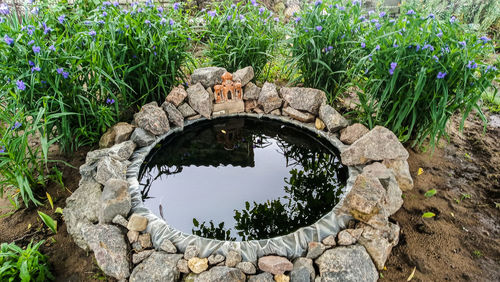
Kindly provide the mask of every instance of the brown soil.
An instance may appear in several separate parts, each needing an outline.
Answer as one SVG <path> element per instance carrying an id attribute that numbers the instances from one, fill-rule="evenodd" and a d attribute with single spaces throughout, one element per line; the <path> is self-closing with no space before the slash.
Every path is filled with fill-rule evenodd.
<path id="1" fill-rule="evenodd" d="M 433 154 L 410 149 L 409 165 L 415 182 L 415 189 L 404 193 L 405 201 L 402 209 L 391 218 L 401 226 L 400 244 L 393 249 L 387 263 L 387 269 L 381 272 L 382 281 L 406 281 L 415 266 L 416 270 L 412 281 L 460 281 L 464 280 L 479 281 L 500 281 L 500 228 L 498 222 L 500 209 L 495 207 L 495 203 L 500 203 L 500 128 L 490 128 L 484 133 L 480 121 L 469 119 L 463 133 L 453 130 L 459 119 L 454 119 L 451 128 L 450 143 L 442 142 Z M 31 241 L 47 240 L 41 249 L 49 258 L 57 281 L 95 281 L 106 279 L 98 268 L 91 253 L 87 253 L 79 248 L 72 240 L 60 215 L 54 214 L 46 200 L 44 205 L 40 210 L 58 219 L 59 231 L 54 235 L 45 227 L 38 217 L 35 208 L 22 209 L 9 216 L 0 218 L 0 242 L 15 242 L 23 247 Z M 66 167 L 63 170 L 65 189 L 54 183 L 48 186 L 48 192 L 53 197 L 55 207 L 64 207 L 66 198 L 78 187 L 79 174 L 77 169 Z M 75 153 L 68 161 L 77 168 L 83 163 L 88 149 Z M 438 194 L 427 199 L 423 194 L 430 189 L 436 189 Z M 422 219 L 423 212 L 432 212 L 436 214 L 435 218 Z M 0 199 L 0 208 L 8 204 L 5 200 Z M 423 168 L 424 174 L 417 175 L 418 168 Z M 0 216 L 6 213 L 6 209 L 0 209 Z"/>

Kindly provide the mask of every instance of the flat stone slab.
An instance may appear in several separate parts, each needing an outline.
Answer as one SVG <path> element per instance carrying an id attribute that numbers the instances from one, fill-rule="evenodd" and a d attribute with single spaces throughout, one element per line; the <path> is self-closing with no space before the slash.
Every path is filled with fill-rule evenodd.
<path id="1" fill-rule="evenodd" d="M 168 281 L 178 281 L 180 277 L 180 273 L 177 267 L 177 262 L 182 258 L 182 254 L 169 254 L 162 252 L 154 252 L 148 257 L 135 267 L 130 277 L 129 282 L 145 282 Z"/>

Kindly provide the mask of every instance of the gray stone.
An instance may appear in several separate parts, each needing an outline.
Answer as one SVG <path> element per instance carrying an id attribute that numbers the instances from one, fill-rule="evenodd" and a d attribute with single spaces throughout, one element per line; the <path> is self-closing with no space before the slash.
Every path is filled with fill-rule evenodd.
<path id="1" fill-rule="evenodd" d="M 125 141 L 118 144 L 114 145 L 110 148 L 103 149 L 91 151 L 87 153 L 86 159 L 86 163 L 90 165 L 97 162 L 104 157 L 108 156 L 118 161 L 123 161 L 128 160 L 133 153 L 137 145 L 132 141 Z"/>
<path id="2" fill-rule="evenodd" d="M 337 241 L 338 245 L 344 246 L 351 245 L 355 244 L 361 235 L 363 231 L 362 229 L 345 229 L 341 231 L 340 231 L 338 235 L 338 239 Z"/>
<path id="3" fill-rule="evenodd" d="M 286 103 L 287 102 L 289 106 L 297 110 L 306 111 L 314 115 L 318 115 L 319 109 L 321 105 L 326 103 L 327 100 L 326 95 L 323 91 L 316 89 L 309 88 L 291 87 L 284 87 L 280 89 L 280 93 Z"/>
<path id="4" fill-rule="evenodd" d="M 314 281 L 316 274 L 313 264 L 313 260 L 312 259 L 299 257 L 299 258 L 295 259 L 293 263 L 293 269 L 290 273 L 290 277 L 292 282 L 297 281 Z"/>
<path id="5" fill-rule="evenodd" d="M 214 104 L 213 107 L 213 116 L 224 115 L 243 112 L 245 111 L 245 105 L 243 100 L 234 100 L 232 101 L 227 101 L 222 103 Z"/>
<path id="6" fill-rule="evenodd" d="M 213 92 L 211 87 L 209 87 L 204 90 L 208 91 L 206 92 L 209 93 L 209 98 L 212 103 L 215 101 L 215 97 L 214 92 Z"/>
<path id="7" fill-rule="evenodd" d="M 171 92 L 167 95 L 166 100 L 166 102 L 171 103 L 176 107 L 177 107 L 184 101 L 187 96 L 187 93 L 182 85 L 179 85 L 171 90 Z"/>
<path id="8" fill-rule="evenodd" d="M 242 69 L 240 69 L 233 73 L 233 81 L 236 82 L 240 82 L 242 85 L 243 86 L 247 85 L 254 77 L 254 71 L 252 66 L 249 66 Z"/>
<path id="9" fill-rule="evenodd" d="M 192 117 L 193 116 L 197 115 L 196 111 L 191 108 L 188 103 L 184 103 L 178 107 L 178 109 L 181 113 L 184 118 Z"/>
<path id="10" fill-rule="evenodd" d="M 175 245 L 169 240 L 168 239 L 164 239 L 161 244 L 160 246 L 160 250 L 164 251 L 168 253 L 176 253 L 177 251 L 177 249 Z"/>
<path id="11" fill-rule="evenodd" d="M 132 257 L 132 262 L 133 264 L 137 264 L 141 262 L 148 257 L 155 251 L 153 250 L 147 250 L 137 253 L 133 254 Z"/>
<path id="12" fill-rule="evenodd" d="M 258 267 L 263 271 L 268 272 L 275 275 L 280 274 L 282 274 L 287 271 L 291 271 L 293 268 L 293 264 L 286 258 L 278 256 L 274 256 L 270 255 L 272 256 L 266 256 L 259 258 L 258 263 Z"/>
<path id="13" fill-rule="evenodd" d="M 269 113 L 273 115 L 280 116 L 281 114 L 281 110 L 280 109 L 276 109 L 272 111 Z"/>
<path id="14" fill-rule="evenodd" d="M 116 144 L 129 140 L 131 134 L 135 127 L 125 122 L 119 122 L 107 130 L 102 136 L 99 142 L 99 148 L 108 148 Z"/>
<path id="15" fill-rule="evenodd" d="M 154 252 L 147 258 L 142 262 L 134 268 L 129 280 L 131 282 L 152 282 L 161 281 L 163 282 L 178 281 L 180 277 L 180 273 L 177 268 L 177 263 L 183 256 L 179 254 L 169 254 L 162 252 Z"/>
<path id="16" fill-rule="evenodd" d="M 102 185 L 92 179 L 82 179 L 78 188 L 66 200 L 66 206 L 63 211 L 64 220 L 67 226 L 67 230 L 77 245 L 81 248 L 87 251 L 89 250 L 88 244 L 85 240 L 82 229 L 87 226 L 98 221 L 99 206 L 102 192 L 101 191 Z"/>
<path id="17" fill-rule="evenodd" d="M 386 191 L 377 177 L 363 173 L 357 176 L 355 181 L 351 190 L 345 198 L 342 209 L 343 209 L 350 213 L 355 219 L 366 222 L 379 213 L 385 214 L 384 208 L 386 199 Z"/>
<path id="18" fill-rule="evenodd" d="M 488 123 L 489 125 L 490 126 L 494 128 L 500 128 L 500 115 L 492 115 L 488 118 L 490 119 Z"/>
<path id="19" fill-rule="evenodd" d="M 239 263 L 242 261 L 242 257 L 239 251 L 231 250 L 227 253 L 225 265 L 229 267 L 234 267 Z"/>
<path id="20" fill-rule="evenodd" d="M 139 252 L 144 250 L 144 249 L 140 243 L 141 242 L 137 241 L 131 244 L 131 245 L 134 251 Z"/>
<path id="21" fill-rule="evenodd" d="M 208 259 L 210 265 L 217 265 L 219 263 L 223 262 L 225 260 L 225 256 L 218 254 L 213 254 L 209 256 Z"/>
<path id="22" fill-rule="evenodd" d="M 342 163 L 346 165 L 359 165 L 374 161 L 380 161 L 388 159 L 402 160 L 406 160 L 409 156 L 408 152 L 399 141 L 395 134 L 385 127 L 377 126 L 376 127 L 356 141 L 344 151 L 341 154 Z"/>
<path id="23" fill-rule="evenodd" d="M 216 266 L 207 271 L 200 274 L 194 278 L 194 282 L 244 282 L 246 277 L 244 273 L 240 270 L 236 268 L 232 268 L 225 266 Z"/>
<path id="24" fill-rule="evenodd" d="M 269 114 L 272 110 L 277 109 L 281 107 L 283 102 L 282 98 L 280 98 L 276 89 L 276 85 L 272 83 L 266 82 L 263 86 L 261 91 L 259 95 L 258 104 L 263 107 L 264 112 Z"/>
<path id="25" fill-rule="evenodd" d="M 355 124 L 349 126 L 341 130 L 340 135 L 340 141 L 346 144 L 350 145 L 367 133 L 369 132 L 369 129 L 365 126 L 364 125 L 359 123 L 355 123 Z"/>
<path id="26" fill-rule="evenodd" d="M 258 107 L 258 105 L 257 100 L 246 100 L 245 102 L 244 100 L 245 108 L 245 112 L 249 113 L 253 111 L 254 109 Z"/>
<path id="27" fill-rule="evenodd" d="M 311 259 L 315 259 L 318 257 L 327 249 L 326 246 L 318 242 L 309 242 L 308 247 L 308 249 L 306 257 Z"/>
<path id="28" fill-rule="evenodd" d="M 283 108 L 283 113 L 291 117 L 292 118 L 305 123 L 313 122 L 315 120 L 315 116 L 314 115 L 307 112 L 302 112 L 291 107 L 285 107 L 287 108 Z"/>
<path id="29" fill-rule="evenodd" d="M 127 228 L 128 222 L 125 218 L 125 217 L 119 214 L 112 219 L 112 223 L 119 225 L 123 227 Z"/>
<path id="30" fill-rule="evenodd" d="M 168 119 L 165 112 L 158 106 L 156 102 L 151 102 L 151 103 L 144 105 L 139 112 L 134 115 L 134 119 L 135 123 L 138 127 L 142 128 L 152 134 L 157 136 L 166 133 L 170 128 L 169 124 Z"/>
<path id="31" fill-rule="evenodd" d="M 143 249 L 147 249 L 152 247 L 151 235 L 148 233 L 143 233 L 145 234 L 140 234 L 138 238 L 138 241 Z"/>
<path id="32" fill-rule="evenodd" d="M 413 180 L 410 173 L 409 168 L 408 162 L 405 160 L 384 160 L 382 163 L 388 168 L 392 169 L 394 171 L 396 179 L 400 189 L 403 191 L 408 191 L 412 189 L 414 185 Z"/>
<path id="33" fill-rule="evenodd" d="M 130 162 L 126 161 L 121 162 L 105 155 L 97 164 L 97 171 L 95 176 L 95 180 L 100 183 L 104 185 L 109 179 L 126 179 L 126 171 Z"/>
<path id="34" fill-rule="evenodd" d="M 249 276 L 248 280 L 246 281 L 251 282 L 274 282 L 274 278 L 273 275 L 267 272 L 263 272 L 263 273 L 257 275 Z"/>
<path id="35" fill-rule="evenodd" d="M 241 262 L 236 265 L 236 268 L 240 269 L 243 273 L 248 274 L 255 274 L 257 270 L 253 263 L 249 262 Z"/>
<path id="36" fill-rule="evenodd" d="M 131 198 L 128 189 L 128 183 L 126 180 L 118 179 L 110 179 L 105 183 L 101 198 L 101 202 L 100 206 L 101 208 L 99 216 L 99 223 L 108 223 L 112 222 L 115 217 L 119 215 L 126 217 L 130 211 L 131 207 Z"/>
<path id="37" fill-rule="evenodd" d="M 199 114 L 192 116 L 187 118 L 187 120 L 193 120 L 200 119 L 202 116 Z"/>
<path id="38" fill-rule="evenodd" d="M 204 117 L 210 118 L 212 111 L 212 102 L 210 98 L 209 94 L 202 85 L 199 83 L 191 86 L 187 89 L 189 105 L 196 111 Z"/>
<path id="39" fill-rule="evenodd" d="M 321 281 L 368 281 L 377 281 L 378 277 L 378 272 L 370 257 L 363 246 L 357 245 L 353 245 L 351 246 L 345 246 L 338 247 L 325 251 L 325 253 L 316 260 L 316 264 L 318 265 L 321 277 Z"/>
<path id="40" fill-rule="evenodd" d="M 222 76 L 226 71 L 226 69 L 219 67 L 204 67 L 206 68 L 201 68 L 197 69 L 192 73 L 191 78 L 191 84 L 195 84 L 200 83 L 205 87 L 203 88 L 212 87 L 217 84 L 221 84 L 222 82 Z"/>
<path id="41" fill-rule="evenodd" d="M 261 88 L 257 87 L 254 83 L 250 82 L 244 87 L 243 99 L 246 100 L 257 100 L 259 97 L 261 90 Z"/>
<path id="42" fill-rule="evenodd" d="M 97 263 L 99 267 L 105 274 L 113 277 L 119 280 L 127 278 L 130 274 L 128 256 L 128 246 L 121 231 L 118 227 L 110 225 L 90 225 L 83 229 L 84 236 L 94 254 Z"/>
<path id="43" fill-rule="evenodd" d="M 321 105 L 319 111 L 319 115 L 320 119 L 324 122 L 329 132 L 335 132 L 347 126 L 348 126 L 348 121 L 339 113 L 332 107 L 328 105 L 324 104 L 325 105 Z"/>
<path id="44" fill-rule="evenodd" d="M 376 162 L 371 164 L 364 167 L 363 172 L 378 178 L 380 182 L 386 191 L 386 204 L 384 208 L 387 214 L 385 215 L 389 216 L 395 213 L 400 209 L 403 204 L 402 193 L 395 176 L 393 169 L 389 169 L 381 163 Z"/>
<path id="45" fill-rule="evenodd" d="M 188 260 L 194 257 L 198 257 L 199 253 L 199 248 L 195 245 L 191 245 L 187 246 L 184 252 L 184 259 Z"/>
<path id="46" fill-rule="evenodd" d="M 135 142 L 139 147 L 144 147 L 149 145 L 155 142 L 156 137 L 152 134 L 148 132 L 141 128 L 136 128 L 132 134 L 131 137 L 131 141 Z"/>
<path id="47" fill-rule="evenodd" d="M 184 259 L 180 259 L 177 264 L 177 269 L 182 273 L 190 273 L 190 270 L 188 265 L 188 261 Z"/>
<path id="48" fill-rule="evenodd" d="M 131 215 L 131 216 L 129 219 L 129 223 L 127 227 L 129 230 L 136 231 L 140 232 L 145 230 L 147 228 L 148 220 L 147 218 L 141 215 L 135 213 Z"/>
<path id="49" fill-rule="evenodd" d="M 207 258 L 203 258 L 193 257 L 188 260 L 188 266 L 190 270 L 194 273 L 198 274 L 203 272 L 208 269 L 208 260 Z"/>
<path id="50" fill-rule="evenodd" d="M 388 222 L 386 226 L 383 228 L 378 229 L 366 224 L 360 224 L 363 230 L 362 234 L 358 240 L 359 244 L 363 245 L 370 256 L 379 270 L 383 269 L 386 261 L 391 252 L 392 248 L 398 243 L 400 229 L 398 225 Z"/>
<path id="51" fill-rule="evenodd" d="M 133 244 L 133 243 L 137 242 L 139 237 L 139 232 L 137 231 L 133 231 L 131 230 L 127 232 L 127 237 L 129 241 L 129 243 Z"/>
<path id="52" fill-rule="evenodd" d="M 167 113 L 168 120 L 174 125 L 178 127 L 183 127 L 184 125 L 184 118 L 182 114 L 174 105 L 174 104 L 168 102 L 164 102 L 162 105 L 163 110 Z"/>
<path id="53" fill-rule="evenodd" d="M 336 246 L 335 236 L 334 235 L 330 235 L 328 236 L 322 240 L 322 243 L 326 246 L 331 247 Z"/>

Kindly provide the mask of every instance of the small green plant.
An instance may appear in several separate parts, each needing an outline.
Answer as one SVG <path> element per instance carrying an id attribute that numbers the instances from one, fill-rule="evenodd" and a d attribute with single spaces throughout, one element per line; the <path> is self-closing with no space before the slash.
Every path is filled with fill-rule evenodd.
<path id="1" fill-rule="evenodd" d="M 202 10 L 201 15 L 206 23 L 206 26 L 202 33 L 201 38 L 205 42 L 207 47 L 206 54 L 210 60 L 210 64 L 226 68 L 229 72 L 233 72 L 240 68 L 248 66 L 253 66 L 256 76 L 258 76 L 272 56 L 274 49 L 283 35 L 280 33 L 278 28 L 280 20 L 273 12 L 266 9 L 263 5 L 259 5 L 256 0 L 252 0 L 251 3 L 243 3 L 233 4 L 229 1 L 214 4 L 209 10 Z"/>
<path id="2" fill-rule="evenodd" d="M 483 256 L 482 252 L 478 250 L 474 250 L 473 253 L 474 256 L 478 258 L 482 257 Z"/>
<path id="3" fill-rule="evenodd" d="M 48 228 L 55 234 L 57 233 L 57 221 L 53 219 L 48 215 L 40 211 L 38 211 L 38 214 L 41 219 Z"/>
<path id="4" fill-rule="evenodd" d="M 422 218 L 431 218 L 435 217 L 435 214 L 431 212 L 425 212 L 422 216 Z"/>
<path id="5" fill-rule="evenodd" d="M 32 246 L 32 242 L 24 249 L 21 248 L 13 243 L 9 244 L 3 242 L 0 247 L 0 281 L 20 281 L 24 282 L 33 281 L 50 281 L 54 280 L 54 277 L 50 271 L 47 257 L 40 253 L 38 249 L 45 241 L 41 241 Z"/>
<path id="6" fill-rule="evenodd" d="M 431 189 L 427 191 L 424 195 L 425 197 L 429 198 L 433 196 L 437 193 L 437 190 L 435 189 Z"/>

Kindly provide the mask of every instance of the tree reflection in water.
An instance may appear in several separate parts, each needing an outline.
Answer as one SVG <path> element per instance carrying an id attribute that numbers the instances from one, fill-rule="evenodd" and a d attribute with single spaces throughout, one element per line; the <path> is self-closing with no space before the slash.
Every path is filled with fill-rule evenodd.
<path id="1" fill-rule="evenodd" d="M 182 172 L 182 167 L 193 164 L 198 165 L 227 165 L 254 166 L 253 150 L 266 147 L 275 141 L 289 168 L 289 176 L 284 179 L 284 189 L 287 195 L 261 203 L 253 202 L 245 202 L 245 209 L 234 211 L 235 226 L 233 231 L 223 222 L 205 221 L 201 223 L 193 217 L 193 234 L 208 238 L 223 240 L 249 240 L 269 238 L 287 234 L 315 222 L 332 209 L 338 202 L 347 179 L 347 169 L 343 167 L 338 157 L 338 152 L 331 146 L 324 145 L 326 142 L 297 129 L 283 126 L 274 122 L 265 122 L 248 119 L 240 119 L 246 121 L 231 127 L 224 123 L 225 128 L 221 130 L 216 123 L 209 128 L 211 134 L 196 132 L 195 136 L 187 134 L 186 139 L 174 144 L 187 145 L 187 149 L 162 145 L 165 148 L 158 148 L 157 152 L 168 151 L 163 158 L 150 153 L 140 175 L 143 188 L 142 192 L 143 200 L 147 199 L 151 183 L 160 177 Z M 202 147 L 186 140 L 193 138 L 204 139 Z M 257 126 L 258 130 L 244 130 L 243 126 L 251 128 Z M 158 171 L 154 177 L 150 172 L 154 168 Z M 230 151 L 229 155 L 221 150 Z M 207 154 L 207 145 L 211 151 Z"/>

